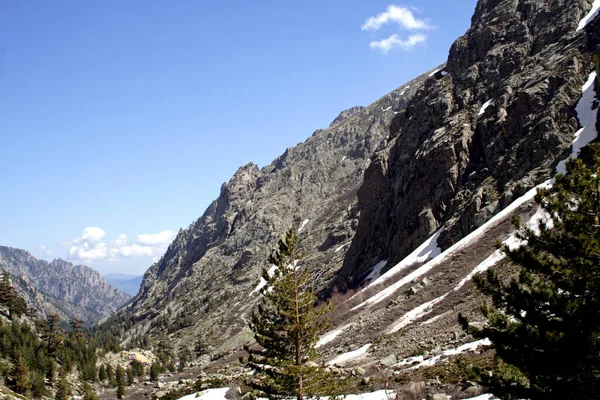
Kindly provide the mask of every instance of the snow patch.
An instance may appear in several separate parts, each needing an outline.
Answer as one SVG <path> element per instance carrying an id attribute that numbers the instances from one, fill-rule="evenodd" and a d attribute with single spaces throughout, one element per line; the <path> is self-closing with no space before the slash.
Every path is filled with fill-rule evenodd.
<path id="1" fill-rule="evenodd" d="M 267 281 L 261 276 L 260 282 L 259 283 L 255 288 L 254 290 L 249 293 L 249 297 L 256 293 L 260 292 L 260 291 L 267 283 Z M 272 277 L 278 267 L 276 265 L 272 265 L 267 272 L 270 277 Z"/>
<path id="2" fill-rule="evenodd" d="M 305 219 L 302 223 L 298 230 L 298 233 L 301 232 L 306 225 L 309 221 L 309 219 Z M 343 159 L 342 160 L 343 162 Z"/>
<path id="3" fill-rule="evenodd" d="M 371 343 L 369 343 L 356 350 L 341 354 L 336 357 L 328 362 L 329 365 L 340 364 L 363 357 L 371 346 Z"/>
<path id="4" fill-rule="evenodd" d="M 597 110 L 594 107 L 596 101 L 594 87 L 594 82 L 596 78 L 596 73 L 594 70 L 589 76 L 586 82 L 582 87 L 582 95 L 576 107 L 577 116 L 582 127 L 575 133 L 575 137 L 572 146 L 571 158 L 577 158 L 582 148 L 584 147 L 597 137 L 597 132 L 595 127 Z M 557 167 L 557 173 L 566 174 L 566 160 L 562 160 Z M 600 0 L 594 1 L 594 8 L 600 7 Z"/>
<path id="5" fill-rule="evenodd" d="M 383 107 L 381 108 L 382 112 L 390 111 L 389 110 L 393 107 L 391 106 L 388 107 L 384 109 Z"/>
<path id="6" fill-rule="evenodd" d="M 448 72 L 444 70 L 442 70 L 441 73 L 442 76 L 444 76 L 448 75 Z"/>
<path id="7" fill-rule="evenodd" d="M 404 259 L 382 275 L 370 283 L 366 288 L 386 281 L 395 275 L 408 267 L 417 263 L 423 263 L 430 259 L 434 259 L 441 253 L 441 249 L 437 246 L 437 240 L 442 230 L 439 230 Z M 387 294 L 382 294 L 387 291 L 387 289 L 368 299 L 364 302 L 354 307 L 352 310 L 358 309 L 364 305 L 372 303 L 374 304 L 382 300 L 393 293 L 396 289 L 392 289 L 391 293 Z M 416 272 L 422 269 L 420 267 L 418 270 L 408 275 L 390 287 L 394 287 L 398 288 L 415 278 L 415 272 Z M 381 294 L 382 298 L 378 300 L 377 296 Z M 359 292 L 353 296 L 355 296 L 361 292 Z"/>
<path id="8" fill-rule="evenodd" d="M 435 76 L 434 75 L 438 72 L 442 69 L 437 69 L 435 70 L 429 74 L 429 77 Z"/>
<path id="9" fill-rule="evenodd" d="M 474 351 L 481 346 L 491 346 L 491 342 L 488 338 L 484 339 L 462 345 L 454 349 L 445 350 L 441 353 L 426 360 L 425 360 L 423 356 L 414 357 L 410 357 L 394 365 L 393 367 L 398 367 L 408 365 L 413 365 L 409 368 L 402 371 L 405 371 L 417 369 L 426 366 L 432 366 L 439 362 L 442 358 L 461 354 L 470 351 Z"/>
<path id="10" fill-rule="evenodd" d="M 336 253 L 340 251 L 346 246 L 350 243 L 346 243 L 344 244 L 343 244 L 336 248 L 334 251 Z"/>
<path id="11" fill-rule="evenodd" d="M 323 335 L 322 335 L 318 341 L 315 346 L 317 348 L 322 346 L 332 341 L 342 333 L 343 333 L 345 329 L 346 329 L 352 325 L 352 323 L 350 323 L 345 325 Z"/>
<path id="12" fill-rule="evenodd" d="M 181 397 L 179 400 L 227 400 L 225 396 L 230 389 L 228 386 L 224 388 L 215 388 L 207 389 L 203 391 Z"/>
<path id="13" fill-rule="evenodd" d="M 372 269 L 368 276 L 363 280 L 363 282 L 368 280 L 371 281 L 378 278 L 380 275 L 381 277 L 381 271 L 385 266 L 387 264 L 387 260 L 382 260 L 377 263 Z"/>
<path id="14" fill-rule="evenodd" d="M 450 293 L 459 291 L 465 284 L 473 278 L 476 274 L 484 272 L 495 265 L 507 256 L 499 249 L 480 263 L 449 292 L 417 307 L 402 316 L 387 333 L 394 333 L 432 312 L 435 305 L 444 300 Z M 549 222 L 549 215 L 540 207 L 530 218 L 525 225 L 535 231 L 540 221 L 544 220 Z M 511 233 L 502 243 L 507 245 L 512 251 L 526 243 L 519 239 L 515 233 Z M 423 325 L 433 322 L 436 317 L 424 322 Z"/>
<path id="15" fill-rule="evenodd" d="M 497 224 L 501 220 L 507 217 L 515 211 L 518 207 L 531 200 L 535 197 L 538 188 L 545 187 L 550 187 L 551 182 L 549 180 L 533 188 L 519 198 L 515 200 L 503 210 L 497 214 L 480 227 L 449 248 L 441 254 L 437 256 L 416 270 L 396 282 L 387 288 L 369 298 L 362 303 L 354 307 L 352 311 L 364 306 L 377 304 L 390 296 L 407 283 L 419 278 L 446 260 L 455 253 L 475 241 L 481 238 L 486 232 Z M 372 285 L 381 280 L 389 279 L 397 265 L 377 280 L 370 284 Z M 433 236 L 439 235 L 440 230 Z M 418 247 L 409 257 L 419 249 Z M 426 243 L 431 241 L 432 237 Z M 404 260 L 400 263 L 404 264 Z"/>
<path id="16" fill-rule="evenodd" d="M 479 111 L 478 116 L 480 116 L 484 114 L 486 110 L 493 102 L 493 100 L 488 100 L 482 105 Z"/>
<path id="17" fill-rule="evenodd" d="M 576 31 L 578 31 L 584 28 L 597 16 L 600 9 L 600 0 L 594 0 L 594 2 L 591 9 L 588 13 L 579 23 Z"/>

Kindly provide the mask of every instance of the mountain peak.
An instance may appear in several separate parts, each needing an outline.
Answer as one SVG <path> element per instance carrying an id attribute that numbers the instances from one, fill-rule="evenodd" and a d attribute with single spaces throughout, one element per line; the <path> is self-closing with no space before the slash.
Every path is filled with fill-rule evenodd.
<path id="1" fill-rule="evenodd" d="M 360 106 L 354 106 L 339 113 L 339 114 L 332 122 L 329 126 L 330 127 L 331 127 L 340 123 L 352 117 L 364 109 L 366 107 Z"/>

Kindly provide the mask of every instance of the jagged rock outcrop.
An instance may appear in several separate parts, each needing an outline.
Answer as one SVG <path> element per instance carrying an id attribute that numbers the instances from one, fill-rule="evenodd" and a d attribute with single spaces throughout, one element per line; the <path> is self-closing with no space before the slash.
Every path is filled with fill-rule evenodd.
<path id="1" fill-rule="evenodd" d="M 93 323 L 112 314 L 129 299 L 128 295 L 112 287 L 102 278 L 98 272 L 84 265 L 75 265 L 60 259 L 49 262 L 37 259 L 26 251 L 8 247 L 0 246 L 0 269 L 9 273 L 15 286 L 28 303 L 32 305 L 42 314 L 57 313 L 64 319 L 68 320 L 76 317 L 88 323 Z"/>
<path id="2" fill-rule="evenodd" d="M 403 112 L 395 117 L 390 126 L 390 141 L 386 149 L 378 153 L 365 173 L 365 181 L 358 194 L 361 215 L 357 233 L 334 285 L 355 287 L 378 261 L 387 259 L 389 266 L 400 260 L 437 230 L 443 227 L 438 243 L 444 250 L 478 227 L 532 187 L 549 178 L 558 162 L 568 154 L 573 135 L 579 127 L 574 108 L 581 93 L 580 88 L 592 67 L 587 53 L 582 53 L 583 31 L 576 32 L 578 24 L 590 7 L 591 1 L 481 0 L 477 5 L 469 31 L 451 46 L 446 67 L 428 79 Z"/>
<path id="3" fill-rule="evenodd" d="M 356 106 L 349 109 L 342 111 L 332 122 L 329 127 L 332 127 L 337 124 L 348 119 L 357 114 L 365 108 L 366 107 L 360 106 Z"/>
<path id="4" fill-rule="evenodd" d="M 246 325 L 245 319 L 258 298 L 258 293 L 250 294 L 259 282 L 261 272 L 271 251 L 285 231 L 292 225 L 299 229 L 301 244 L 306 253 L 305 264 L 315 272 L 315 286 L 325 288 L 341 265 L 346 248 L 354 235 L 359 214 L 356 204 L 356 194 L 372 153 L 386 146 L 389 124 L 396 113 L 401 111 L 428 75 L 424 75 L 402 86 L 368 107 L 355 107 L 340 114 L 330 127 L 318 131 L 303 143 L 288 149 L 268 166 L 261 168 L 251 163 L 240 168 L 229 181 L 222 186 L 220 195 L 197 221 L 188 228 L 180 231 L 162 259 L 147 271 L 139 293 L 126 311 L 138 331 L 156 334 L 183 320 L 194 320 L 190 331 L 213 331 L 210 335 L 217 344 L 232 336 Z"/>

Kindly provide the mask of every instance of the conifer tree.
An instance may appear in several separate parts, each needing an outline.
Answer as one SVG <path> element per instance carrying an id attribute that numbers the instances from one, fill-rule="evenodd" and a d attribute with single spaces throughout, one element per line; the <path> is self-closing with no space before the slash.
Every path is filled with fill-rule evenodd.
<path id="1" fill-rule="evenodd" d="M 298 239 L 294 230 L 290 229 L 279 243 L 279 248 L 269 259 L 269 263 L 277 267 L 271 277 L 266 269 L 262 272 L 267 284 L 261 291 L 263 297 L 258 309 L 253 315 L 250 326 L 261 349 L 257 350 L 247 348 L 250 354 L 247 363 L 256 373 L 257 378 L 247 382 L 254 388 L 272 398 L 280 398 L 293 396 L 301 400 L 307 395 L 312 396 L 335 394 L 336 387 L 335 382 L 325 371 L 312 363 L 318 356 L 315 346 L 319 337 L 319 333 L 329 326 L 329 321 L 325 316 L 331 309 L 330 303 L 318 309 L 315 305 L 317 298 L 310 287 L 308 269 L 298 267 L 297 259 L 303 258 L 298 251 Z"/>
<path id="2" fill-rule="evenodd" d="M 82 400 L 99 400 L 98 396 L 95 393 L 93 389 L 89 383 L 85 382 L 84 383 L 84 394 Z"/>
<path id="3" fill-rule="evenodd" d="M 104 364 L 101 364 L 99 368 L 98 377 L 99 382 L 103 382 L 107 379 L 106 370 Z"/>
<path id="4" fill-rule="evenodd" d="M 151 365 L 150 370 L 150 381 L 158 381 L 160 365 L 157 363 L 155 362 Z"/>
<path id="5" fill-rule="evenodd" d="M 113 369 L 111 365 L 109 364 L 107 364 L 106 369 L 106 371 L 108 382 L 109 387 L 114 387 L 115 385 L 115 378 Z"/>
<path id="6" fill-rule="evenodd" d="M 13 370 L 11 376 L 13 384 L 13 387 L 16 392 L 25 396 L 29 395 L 32 387 L 29 375 L 30 375 L 30 371 L 29 366 L 25 358 L 20 355 L 18 355 L 14 363 Z"/>
<path id="7" fill-rule="evenodd" d="M 61 370 L 60 377 L 56 385 L 56 389 L 55 400 L 66 400 L 70 399 L 71 395 L 71 389 L 70 385 L 67 380 L 65 372 Z"/>
<path id="8" fill-rule="evenodd" d="M 125 372 L 127 376 L 127 385 L 130 386 L 134 383 L 134 379 L 135 375 L 133 369 L 130 367 L 128 367 Z"/>
<path id="9" fill-rule="evenodd" d="M 558 175 L 552 189 L 538 191 L 536 201 L 549 215 L 549 221 L 540 223 L 536 231 L 522 226 L 515 220 L 520 237 L 527 245 L 511 250 L 505 246 L 503 250 L 511 261 L 520 267 L 519 277 L 507 284 L 492 271 L 476 280 L 477 286 L 492 299 L 493 306 L 482 308 L 489 323 L 481 330 L 469 329 L 477 337 L 488 337 L 494 343 L 499 360 L 499 366 L 489 383 L 494 393 L 532 399 L 596 399 L 600 390 L 600 144 L 594 144 L 583 150 L 581 158 L 567 162 L 567 175 Z M 464 327 L 469 330 L 468 321 L 460 316 Z"/>
<path id="10" fill-rule="evenodd" d="M 120 366 L 117 366 L 116 371 L 117 390 L 116 394 L 118 399 L 122 399 L 124 397 L 125 393 L 125 373 L 124 369 Z"/>

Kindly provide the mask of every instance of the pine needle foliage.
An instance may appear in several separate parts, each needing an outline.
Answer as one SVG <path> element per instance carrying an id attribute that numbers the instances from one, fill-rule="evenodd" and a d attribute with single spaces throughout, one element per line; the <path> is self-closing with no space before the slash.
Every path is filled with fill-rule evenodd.
<path id="1" fill-rule="evenodd" d="M 535 201 L 549 214 L 549 219 L 539 224 L 537 232 L 514 221 L 520 239 L 527 241 L 527 245 L 511 250 L 504 245 L 503 250 L 510 260 L 520 267 L 519 277 L 506 284 L 493 270 L 487 276 L 476 279 L 476 284 L 483 293 L 491 297 L 493 305 L 482 307 L 488 323 L 482 330 L 469 329 L 467 320 L 460 317 L 464 327 L 477 337 L 489 337 L 495 346 L 499 361 L 499 368 L 488 382 L 496 394 L 514 398 L 545 399 L 597 399 L 600 392 L 600 144 L 594 144 L 585 149 L 582 159 L 569 160 L 566 175 L 558 175 L 552 189 L 538 191 Z"/>
<path id="2" fill-rule="evenodd" d="M 319 337 L 319 333 L 328 328 L 330 323 L 326 316 L 332 309 L 330 303 L 318 308 L 315 305 L 317 298 L 310 286 L 308 269 L 299 267 L 298 263 L 303 257 L 298 250 L 298 240 L 295 230 L 290 229 L 279 243 L 278 250 L 270 256 L 269 263 L 277 268 L 270 275 L 265 268 L 262 275 L 267 284 L 261 290 L 262 300 L 252 317 L 250 326 L 261 349 L 246 348 L 250 354 L 246 364 L 256 372 L 255 376 L 248 384 L 256 390 L 272 399 L 295 397 L 300 400 L 307 396 L 335 395 L 339 393 L 340 387 L 337 380 L 314 362 L 319 355 L 315 347 Z"/>

